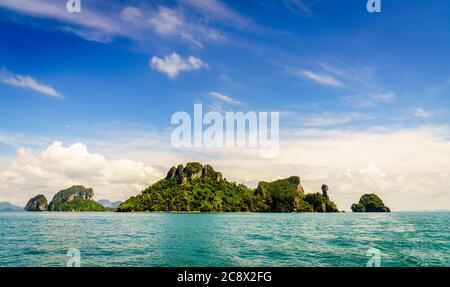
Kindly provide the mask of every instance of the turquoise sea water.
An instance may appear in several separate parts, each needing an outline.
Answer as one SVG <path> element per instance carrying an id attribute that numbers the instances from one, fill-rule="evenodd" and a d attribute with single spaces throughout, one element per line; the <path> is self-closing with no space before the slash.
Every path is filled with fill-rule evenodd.
<path id="1" fill-rule="evenodd" d="M 381 266 L 450 266 L 450 213 L 332 214 L 315 214 L 209 213 L 52 213 L 2 212 L 0 216 L 0 266 L 66 266 L 68 248 L 80 249 L 82 266 L 293 266 L 366 266 L 368 259 L 366 255 L 369 248 L 378 248 L 381 252 Z"/>

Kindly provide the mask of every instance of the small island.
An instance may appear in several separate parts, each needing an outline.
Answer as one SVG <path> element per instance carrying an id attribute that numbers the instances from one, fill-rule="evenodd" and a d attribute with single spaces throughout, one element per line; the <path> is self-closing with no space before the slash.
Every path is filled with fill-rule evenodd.
<path id="1" fill-rule="evenodd" d="M 106 208 L 101 205 L 93 200 L 94 194 L 93 190 L 80 185 L 76 185 L 67 189 L 59 191 L 53 198 L 51 202 L 47 206 L 47 200 L 44 195 L 39 195 L 29 200 L 24 210 L 31 211 L 53 211 L 51 212 L 60 211 L 70 212 L 85 211 L 106 211 Z"/>
<path id="2" fill-rule="evenodd" d="M 42 194 L 40 194 L 30 199 L 26 205 L 25 208 L 26 211 L 44 211 L 48 210 L 48 203 L 46 197 Z"/>
<path id="3" fill-rule="evenodd" d="M 390 208 L 386 206 L 385 205 L 381 199 L 375 194 L 364 194 L 360 199 L 359 203 L 355 204 L 353 204 L 351 208 L 353 212 L 391 212 Z"/>

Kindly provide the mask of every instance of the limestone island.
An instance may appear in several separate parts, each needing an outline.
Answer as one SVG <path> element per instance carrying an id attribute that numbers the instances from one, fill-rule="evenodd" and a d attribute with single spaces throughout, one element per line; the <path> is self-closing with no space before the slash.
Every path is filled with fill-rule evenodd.
<path id="1" fill-rule="evenodd" d="M 203 165 L 197 162 L 189 162 L 186 166 L 180 165 L 169 170 L 166 177 L 147 188 L 142 193 L 127 200 L 118 207 L 117 211 L 121 212 L 164 211 L 191 212 L 338 212 L 337 206 L 328 198 L 328 187 L 324 185 L 321 193 L 305 194 L 299 177 L 295 176 L 270 182 L 260 182 L 255 190 L 241 184 L 227 181 L 220 172 L 215 171 L 211 165 Z"/>
<path id="2" fill-rule="evenodd" d="M 106 208 L 101 205 L 93 200 L 94 194 L 93 190 L 80 185 L 76 185 L 67 189 L 59 191 L 53 198 L 51 202 L 47 206 L 47 200 L 44 195 L 39 195 L 29 200 L 24 210 L 31 211 L 63 211 L 67 212 L 86 211 L 106 211 Z"/>
<path id="3" fill-rule="evenodd" d="M 335 204 L 328 196 L 329 189 L 327 185 L 322 185 L 321 192 L 313 193 L 305 193 L 299 176 L 293 176 L 271 182 L 261 181 L 256 188 L 252 189 L 243 184 L 228 181 L 210 165 L 203 165 L 197 162 L 189 162 L 185 166 L 181 164 L 169 170 L 166 177 L 153 184 L 137 195 L 130 198 L 124 202 L 112 202 L 105 200 L 93 201 L 94 193 L 92 188 L 86 188 L 81 185 L 75 185 L 67 189 L 59 191 L 48 205 L 45 196 L 41 194 L 29 200 L 25 208 L 28 211 L 74 212 L 87 211 L 152 212 L 321 212 L 340 212 Z M 367 194 L 362 196 L 358 204 L 353 204 L 351 208 L 354 212 L 390 212 L 390 210 L 376 194 Z"/>
<path id="4" fill-rule="evenodd" d="M 375 194 L 365 194 L 360 198 L 359 203 L 355 204 L 352 205 L 351 208 L 353 212 L 391 212 L 390 208 L 386 206 L 385 205 L 381 199 Z"/>

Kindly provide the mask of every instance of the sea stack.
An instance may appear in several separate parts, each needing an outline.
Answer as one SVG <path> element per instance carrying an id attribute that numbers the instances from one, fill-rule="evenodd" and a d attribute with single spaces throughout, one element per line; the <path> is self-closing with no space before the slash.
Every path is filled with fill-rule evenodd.
<path id="1" fill-rule="evenodd" d="M 391 212 L 390 208 L 386 206 L 383 202 L 380 197 L 379 197 L 375 194 L 365 194 L 360 198 L 359 203 L 356 203 L 351 206 L 352 211 L 355 212 Z"/>
<path id="2" fill-rule="evenodd" d="M 48 203 L 47 200 L 45 196 L 41 194 L 38 195 L 30 199 L 24 209 L 27 211 L 47 211 L 48 207 Z"/>

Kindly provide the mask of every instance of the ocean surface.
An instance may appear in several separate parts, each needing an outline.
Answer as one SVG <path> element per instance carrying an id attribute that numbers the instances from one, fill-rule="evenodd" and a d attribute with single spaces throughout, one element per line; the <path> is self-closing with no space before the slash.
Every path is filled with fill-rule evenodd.
<path id="1" fill-rule="evenodd" d="M 323 214 L 209 213 L 58 213 L 0 212 L 0 266 L 66 266 L 68 258 L 65 253 L 72 248 L 79 249 L 81 266 L 286 266 L 294 267 L 309 266 L 365 266 L 371 257 L 366 254 L 371 247 L 380 250 L 381 266 L 450 266 L 450 213 L 401 213 L 379 214 L 355 214 L 349 213 Z"/>

